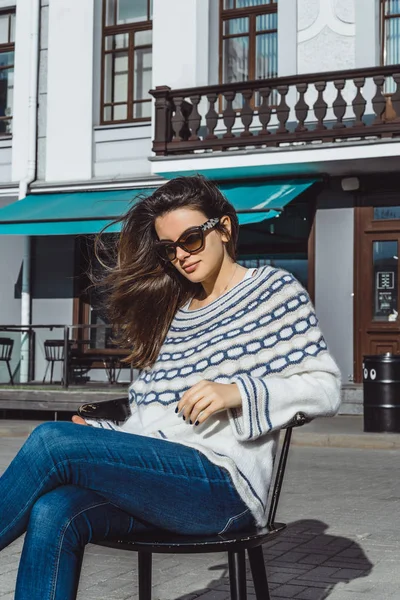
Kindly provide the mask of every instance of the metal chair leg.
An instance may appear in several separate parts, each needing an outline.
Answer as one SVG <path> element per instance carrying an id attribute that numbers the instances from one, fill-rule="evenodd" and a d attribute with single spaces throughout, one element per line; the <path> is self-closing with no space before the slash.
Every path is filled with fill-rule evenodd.
<path id="1" fill-rule="evenodd" d="M 9 361 L 6 361 L 7 366 L 9 375 L 10 377 L 10 381 L 11 385 L 14 385 L 13 377 L 12 372 L 11 370 Z"/>
<path id="2" fill-rule="evenodd" d="M 44 384 L 46 379 L 47 374 L 50 364 L 48 361 L 47 364 L 44 375 L 43 382 Z"/>
<path id="3" fill-rule="evenodd" d="M 54 365 L 54 361 L 51 361 L 50 378 L 50 382 L 52 385 L 53 381 Z"/>
<path id="4" fill-rule="evenodd" d="M 246 587 L 246 575 L 245 554 L 245 550 L 235 552 L 228 552 L 228 558 L 229 572 L 231 595 L 231 600 L 246 600 L 247 596 Z"/>
<path id="5" fill-rule="evenodd" d="M 271 600 L 269 592 L 267 577 L 262 549 L 262 545 L 248 550 L 248 555 L 253 579 L 256 598 L 256 600 Z"/>
<path id="6" fill-rule="evenodd" d="M 152 554 L 147 552 L 138 552 L 138 562 L 139 584 L 139 600 L 151 600 L 152 592 Z"/>

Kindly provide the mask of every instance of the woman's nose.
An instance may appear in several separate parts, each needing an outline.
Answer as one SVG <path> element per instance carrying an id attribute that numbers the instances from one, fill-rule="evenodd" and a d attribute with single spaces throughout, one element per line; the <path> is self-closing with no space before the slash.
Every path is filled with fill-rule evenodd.
<path id="1" fill-rule="evenodd" d="M 176 251 L 176 258 L 181 261 L 188 257 L 191 254 L 179 246 L 177 246 Z"/>

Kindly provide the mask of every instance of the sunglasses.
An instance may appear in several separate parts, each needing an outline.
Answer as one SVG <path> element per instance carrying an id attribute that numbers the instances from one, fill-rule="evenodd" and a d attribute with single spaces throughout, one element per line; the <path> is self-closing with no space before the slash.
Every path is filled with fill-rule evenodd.
<path id="1" fill-rule="evenodd" d="M 178 246 L 186 252 L 190 254 L 201 251 L 204 247 L 205 241 L 205 232 L 206 232 L 216 227 L 220 220 L 219 218 L 212 218 L 200 226 L 191 227 L 184 232 L 176 242 L 163 241 L 157 242 L 155 245 L 157 252 L 163 261 L 173 261 L 176 257 L 176 250 Z"/>

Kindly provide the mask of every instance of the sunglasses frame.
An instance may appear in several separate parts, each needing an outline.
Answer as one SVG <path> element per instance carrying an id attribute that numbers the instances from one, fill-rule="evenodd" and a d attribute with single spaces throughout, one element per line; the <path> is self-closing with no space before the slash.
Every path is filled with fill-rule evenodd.
<path id="1" fill-rule="evenodd" d="M 161 259 L 166 262 L 173 262 L 176 258 L 176 250 L 178 246 L 186 252 L 190 254 L 196 253 L 200 251 L 204 248 L 205 242 L 205 232 L 210 230 L 217 226 L 220 221 L 220 218 L 212 218 L 206 221 L 203 225 L 191 227 L 184 231 L 176 242 L 172 242 L 162 241 L 156 242 L 155 246 L 158 253 Z M 199 231 L 201 238 L 201 244 L 199 248 L 192 251 L 187 248 L 181 240 L 184 236 L 187 237 L 186 235 Z M 171 259 L 164 255 L 163 254 L 163 249 L 167 247 L 172 247 L 174 251 L 174 258 Z"/>

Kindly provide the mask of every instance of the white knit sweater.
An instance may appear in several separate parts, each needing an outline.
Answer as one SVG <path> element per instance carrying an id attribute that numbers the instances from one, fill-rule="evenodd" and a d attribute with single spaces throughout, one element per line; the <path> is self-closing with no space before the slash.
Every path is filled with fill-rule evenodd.
<path id="1" fill-rule="evenodd" d="M 240 283 L 207 306 L 194 310 L 184 307 L 177 312 L 153 368 L 144 369 L 129 390 L 132 415 L 121 427 L 106 421 L 87 420 L 94 426 L 168 440 L 196 448 L 216 464 L 228 470 L 236 489 L 253 514 L 259 527 L 266 524 L 266 504 L 279 431 L 299 410 L 310 417 L 335 415 L 340 403 L 340 377 L 338 368 L 329 353 L 307 293 L 290 273 L 270 267 L 263 267 L 253 274 L 250 270 Z M 183 393 L 200 380 L 238 384 L 242 399 L 242 408 L 218 413 L 199 426 L 190 425 L 174 412 Z"/>

